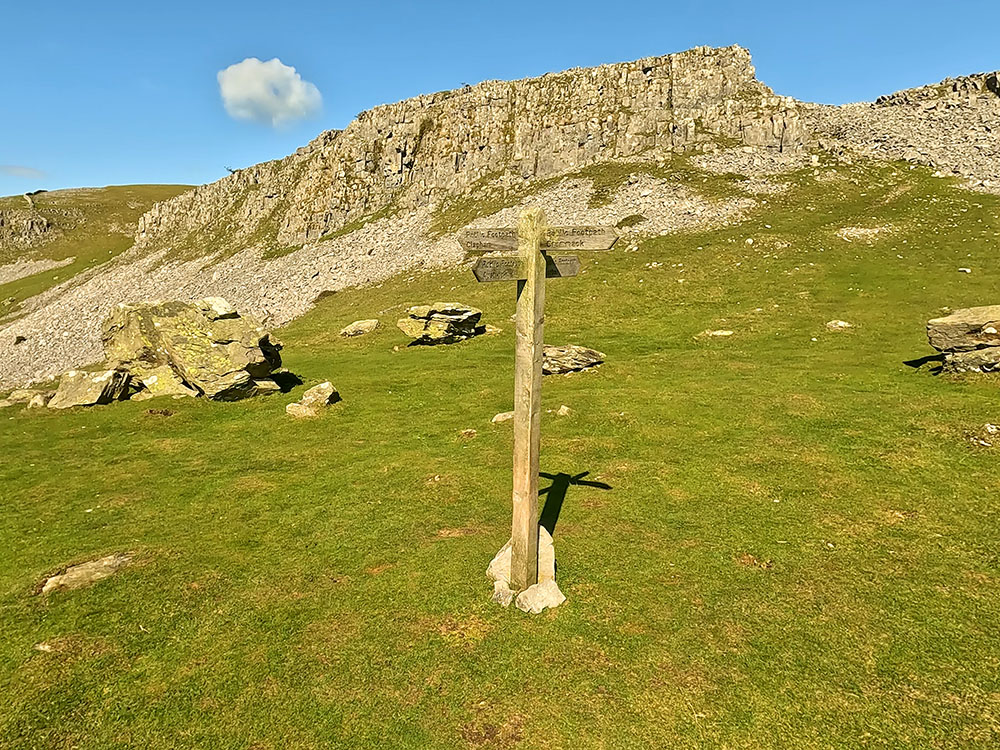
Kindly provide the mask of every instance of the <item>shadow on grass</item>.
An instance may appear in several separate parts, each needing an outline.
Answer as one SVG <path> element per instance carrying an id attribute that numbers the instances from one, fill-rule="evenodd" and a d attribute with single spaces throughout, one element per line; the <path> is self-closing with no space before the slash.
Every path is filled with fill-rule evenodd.
<path id="1" fill-rule="evenodd" d="M 583 479 L 591 472 L 585 472 L 575 475 L 563 473 L 551 474 L 544 472 L 540 472 L 540 476 L 552 481 L 551 485 L 539 491 L 539 495 L 546 495 L 546 500 L 538 523 L 553 535 L 568 489 L 571 485 L 589 487 L 604 490 L 612 490 L 611 486 L 603 482 L 589 481 Z"/>
<path id="2" fill-rule="evenodd" d="M 904 361 L 903 364 L 912 368 L 917 369 L 929 364 L 936 363 L 943 365 L 946 355 L 938 353 Z"/>
<path id="3" fill-rule="evenodd" d="M 271 376 L 279 387 L 282 393 L 287 393 L 297 386 L 302 385 L 304 381 L 293 373 L 286 371 L 275 373 Z"/>

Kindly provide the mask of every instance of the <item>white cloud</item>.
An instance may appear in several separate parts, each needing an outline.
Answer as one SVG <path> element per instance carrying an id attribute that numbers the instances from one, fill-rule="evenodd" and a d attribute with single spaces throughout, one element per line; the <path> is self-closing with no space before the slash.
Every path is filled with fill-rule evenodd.
<path id="1" fill-rule="evenodd" d="M 46 177 L 46 173 L 40 170 L 30 167 L 18 165 L 0 165 L 0 174 L 8 176 L 30 179 L 42 179 Z"/>
<path id="2" fill-rule="evenodd" d="M 219 71 L 217 75 L 221 95 L 226 111 L 234 118 L 268 123 L 276 127 L 317 114 L 322 106 L 322 97 L 316 85 L 302 79 L 294 67 L 285 65 L 277 57 L 265 62 L 252 57 Z"/>

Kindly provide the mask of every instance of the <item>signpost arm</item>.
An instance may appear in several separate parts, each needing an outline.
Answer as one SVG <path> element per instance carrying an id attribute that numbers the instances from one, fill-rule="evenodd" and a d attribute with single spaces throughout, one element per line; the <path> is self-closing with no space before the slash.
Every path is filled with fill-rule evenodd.
<path id="1" fill-rule="evenodd" d="M 519 253 L 526 278 L 517 282 L 514 423 L 513 499 L 511 589 L 521 591 L 537 583 L 538 545 L 538 492 L 541 396 L 546 260 L 540 249 L 546 230 L 543 211 L 536 208 L 524 211 L 520 217 L 518 229 Z"/>

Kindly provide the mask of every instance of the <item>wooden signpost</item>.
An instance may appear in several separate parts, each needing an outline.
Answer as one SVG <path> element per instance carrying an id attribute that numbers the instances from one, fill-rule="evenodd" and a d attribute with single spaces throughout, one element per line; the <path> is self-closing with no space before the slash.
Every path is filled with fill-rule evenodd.
<path id="1" fill-rule="evenodd" d="M 538 582 L 538 492 L 544 312 L 545 278 L 574 277 L 580 268 L 577 256 L 548 256 L 547 251 L 585 250 L 609 250 L 618 238 L 613 227 L 547 227 L 542 209 L 527 209 L 520 215 L 518 228 L 465 229 L 458 239 L 467 252 L 518 250 L 516 255 L 480 257 L 473 266 L 473 273 L 479 282 L 517 280 L 514 415 L 513 499 L 511 589 L 519 593 Z"/>

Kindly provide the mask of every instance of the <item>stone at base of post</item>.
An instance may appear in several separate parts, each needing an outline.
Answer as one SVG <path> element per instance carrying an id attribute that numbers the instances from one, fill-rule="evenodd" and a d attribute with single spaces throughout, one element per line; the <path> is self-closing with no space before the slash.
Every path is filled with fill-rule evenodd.
<path id="1" fill-rule="evenodd" d="M 535 615 L 547 608 L 554 608 L 566 600 L 555 581 L 555 556 L 552 538 L 544 527 L 539 527 L 538 558 L 538 582 L 521 592 L 516 592 L 510 588 L 511 567 L 511 542 L 509 541 L 503 546 L 488 566 L 487 577 L 494 582 L 493 600 L 506 608 L 513 601 L 518 609 Z"/>

